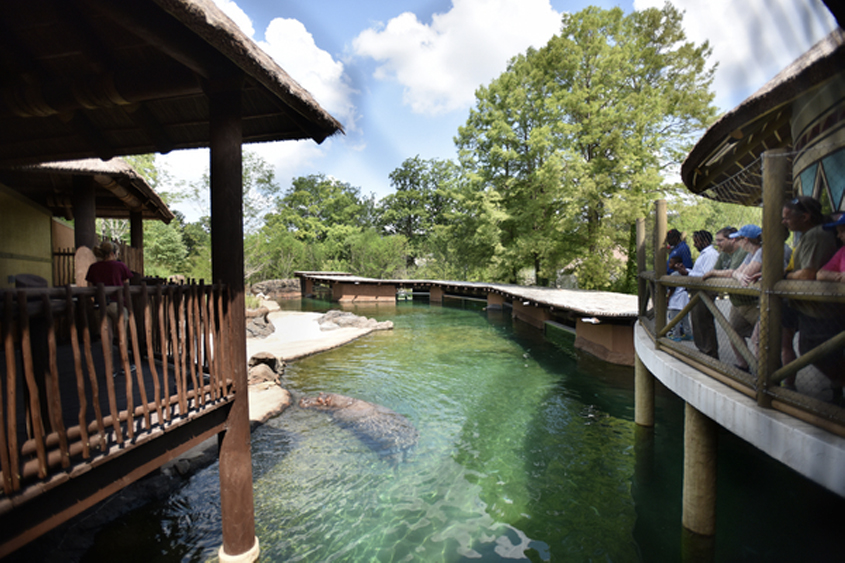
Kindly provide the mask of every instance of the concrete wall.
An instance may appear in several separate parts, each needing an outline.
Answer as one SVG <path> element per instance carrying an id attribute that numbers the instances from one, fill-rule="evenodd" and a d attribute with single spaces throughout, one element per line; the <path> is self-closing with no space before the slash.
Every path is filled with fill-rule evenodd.
<path id="1" fill-rule="evenodd" d="M 354 302 L 395 302 L 396 298 L 396 286 L 391 284 L 379 285 L 345 283 L 332 283 L 332 300 L 343 303 Z"/>
<path id="2" fill-rule="evenodd" d="M 9 276 L 26 273 L 39 275 L 52 284 L 52 218 L 49 212 L 0 184 L 0 240 L 2 244 L 0 251 L 0 288 L 14 287 L 14 282 L 9 282 Z"/>
<path id="3" fill-rule="evenodd" d="M 632 326 L 618 325 L 602 323 L 594 324 L 585 322 L 579 319 L 576 324 L 576 332 L 575 347 L 586 351 L 606 361 L 616 364 L 633 366 L 635 357 Z"/>
<path id="4" fill-rule="evenodd" d="M 429 296 L 429 301 L 433 303 L 442 303 L 444 294 L 444 290 L 438 286 L 431 286 Z"/>
<path id="5" fill-rule="evenodd" d="M 519 301 L 515 298 L 513 302 L 513 310 L 512 314 L 513 318 L 523 321 L 539 329 L 544 330 L 545 322 L 552 319 L 551 313 L 544 307 L 529 305 L 523 305 L 523 301 Z"/>
<path id="6" fill-rule="evenodd" d="M 504 304 L 504 298 L 501 294 L 491 293 L 487 293 L 487 309 L 502 309 Z"/>

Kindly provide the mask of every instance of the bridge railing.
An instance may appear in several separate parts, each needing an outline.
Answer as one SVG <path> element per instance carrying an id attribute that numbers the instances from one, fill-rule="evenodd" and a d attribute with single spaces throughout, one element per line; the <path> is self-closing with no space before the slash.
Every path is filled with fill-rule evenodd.
<path id="1" fill-rule="evenodd" d="M 772 219 L 763 219 L 763 279 L 746 286 L 729 278 L 709 278 L 667 275 L 665 237 L 668 230 L 665 201 L 656 201 L 654 215 L 638 224 L 640 280 L 639 321 L 655 341 L 655 347 L 680 359 L 704 373 L 757 400 L 759 405 L 780 410 L 845 437 L 845 403 L 842 399 L 842 385 L 845 380 L 845 284 L 819 281 L 796 281 L 784 279 L 783 268 L 784 229 Z M 758 304 L 758 319 L 751 333 L 736 328 L 737 302 Z M 690 298 L 687 306 L 669 316 L 667 295 L 671 288 L 685 288 Z M 709 323 L 715 330 L 719 352 L 707 354 L 696 337 L 696 330 L 705 331 Z M 686 317 L 691 319 L 692 339 L 682 339 L 676 331 Z M 806 312 L 810 318 L 796 334 L 794 309 Z M 760 210 L 737 205 L 739 213 L 757 213 L 748 222 L 760 223 Z M 781 202 L 772 204 L 780 213 Z M 742 227 L 741 216 L 734 226 Z M 692 249 L 692 235 L 687 239 Z"/>

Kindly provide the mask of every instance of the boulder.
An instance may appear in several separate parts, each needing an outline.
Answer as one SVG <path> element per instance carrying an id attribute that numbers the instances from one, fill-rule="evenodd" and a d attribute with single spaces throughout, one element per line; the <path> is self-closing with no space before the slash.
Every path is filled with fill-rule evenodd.
<path id="1" fill-rule="evenodd" d="M 248 367 L 251 368 L 263 364 L 267 366 L 274 372 L 280 376 L 284 375 L 285 367 L 285 363 L 270 352 L 264 351 L 255 354 L 248 360 Z"/>
<path id="2" fill-rule="evenodd" d="M 389 330 L 393 329 L 393 322 L 389 321 L 379 322 L 375 319 L 371 319 L 349 312 L 337 310 L 331 310 L 319 318 L 317 321 L 322 331 L 333 330 L 340 328 L 350 327 L 374 330 Z"/>
<path id="3" fill-rule="evenodd" d="M 248 374 L 248 384 L 253 385 L 266 382 L 279 383 L 279 375 L 266 364 L 261 363 L 250 368 Z"/>
<path id="4" fill-rule="evenodd" d="M 254 310 L 247 310 L 247 317 L 248 321 L 246 329 L 247 334 L 247 338 L 264 338 L 275 332 L 275 326 L 267 318 L 267 314 L 269 311 L 265 308 L 256 310 L 259 311 L 264 311 L 264 313 L 260 315 L 254 315 L 250 318 L 250 312 Z"/>

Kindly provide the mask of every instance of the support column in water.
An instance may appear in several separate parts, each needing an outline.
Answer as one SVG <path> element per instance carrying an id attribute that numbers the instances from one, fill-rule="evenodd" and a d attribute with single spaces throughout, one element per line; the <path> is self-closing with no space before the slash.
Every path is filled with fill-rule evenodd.
<path id="1" fill-rule="evenodd" d="M 635 354 L 635 420 L 636 424 L 646 427 L 654 427 L 654 376 L 650 373 L 641 360 L 639 356 Z"/>
<path id="2" fill-rule="evenodd" d="M 717 437 L 718 425 L 687 402 L 685 408 L 683 501 L 682 524 L 687 530 L 703 536 L 711 536 L 715 534 L 716 507 L 716 481 Z"/>

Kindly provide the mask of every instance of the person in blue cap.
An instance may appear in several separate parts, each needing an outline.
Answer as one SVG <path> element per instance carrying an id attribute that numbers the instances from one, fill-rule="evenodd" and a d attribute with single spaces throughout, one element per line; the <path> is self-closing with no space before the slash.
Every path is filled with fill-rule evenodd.
<path id="1" fill-rule="evenodd" d="M 748 224 L 728 236 L 733 240 L 746 252 L 745 258 L 737 268 L 730 270 L 713 270 L 704 275 L 704 280 L 712 277 L 733 278 L 746 287 L 753 282 L 757 275 L 762 269 L 762 230 L 758 225 Z M 733 302 L 729 315 L 729 322 L 736 332 L 743 338 L 752 338 L 752 351 L 756 350 L 756 344 L 754 336 L 755 328 L 759 320 L 759 298 L 751 297 L 741 301 Z M 749 367 L 744 357 L 739 354 L 735 347 L 731 344 L 737 360 L 736 367 L 743 371 L 748 371 Z"/>
<path id="2" fill-rule="evenodd" d="M 816 278 L 818 280 L 824 281 L 845 282 L 845 246 L 842 246 L 834 255 L 817 273 Z M 841 242 L 845 245 L 845 214 L 844 212 L 836 221 L 822 225 L 825 230 L 836 230 L 837 236 Z"/>

